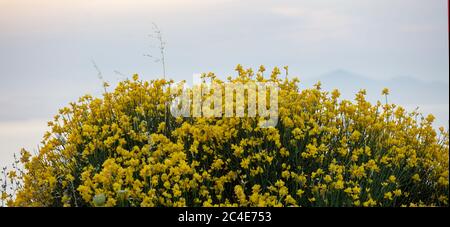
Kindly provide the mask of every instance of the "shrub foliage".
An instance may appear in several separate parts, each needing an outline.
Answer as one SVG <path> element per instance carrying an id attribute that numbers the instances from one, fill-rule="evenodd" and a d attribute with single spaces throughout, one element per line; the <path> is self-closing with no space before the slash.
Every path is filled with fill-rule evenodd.
<path id="1" fill-rule="evenodd" d="M 174 98 L 167 89 L 174 82 L 163 80 L 142 81 L 137 76 L 119 83 L 114 91 L 104 93 L 102 98 L 85 96 L 61 110 L 49 124 L 51 130 L 46 133 L 38 153 L 33 155 L 23 149 L 20 162 L 24 165 L 23 171 L 5 172 L 9 179 L 3 181 L 2 200 L 9 206 L 404 206 L 447 206 L 449 193 L 449 158 L 448 133 L 441 128 L 439 132 L 432 127 L 433 116 L 424 117 L 416 112 L 408 112 L 403 108 L 387 102 L 369 103 L 365 98 L 365 91 L 361 90 L 352 101 L 340 99 L 339 91 L 323 91 L 319 83 L 309 89 L 300 89 L 298 79 L 280 79 L 280 71 L 277 67 L 265 78 L 263 65 L 256 72 L 237 66 L 238 77 L 228 78 L 228 82 L 273 82 L 279 86 L 279 121 L 275 128 L 258 128 L 258 118 L 249 117 L 237 118 L 174 117 L 169 114 L 167 106 Z M 20 182 L 13 192 L 6 190 L 6 183 Z M 203 78 L 223 83 L 210 72 Z M 382 94 L 389 95 L 386 89 Z"/>

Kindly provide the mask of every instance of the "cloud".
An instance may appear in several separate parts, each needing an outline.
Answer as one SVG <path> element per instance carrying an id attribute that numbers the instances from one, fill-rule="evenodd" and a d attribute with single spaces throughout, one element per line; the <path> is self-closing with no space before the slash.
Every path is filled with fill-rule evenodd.
<path id="1" fill-rule="evenodd" d="M 400 30 L 404 32 L 411 33 L 425 33 L 437 31 L 439 29 L 437 26 L 428 24 L 410 24 L 408 25 L 404 25 L 400 27 Z"/>
<path id="2" fill-rule="evenodd" d="M 39 119 L 31 119 L 33 120 L 17 121 L 0 121 L 0 137 L 4 137 L 22 135 L 32 133 L 40 132 L 44 132 L 47 128 L 47 120 Z"/>
<path id="3" fill-rule="evenodd" d="M 294 7 L 290 6 L 277 6 L 270 8 L 270 12 L 276 16 L 288 18 L 297 21 L 294 25 L 293 31 L 289 33 L 289 37 L 296 39 L 305 39 L 311 41 L 317 41 L 325 39 L 334 39 L 347 37 L 351 35 L 351 17 L 340 12 L 336 9 L 332 8 L 327 8 L 298 5 Z"/>
<path id="4" fill-rule="evenodd" d="M 35 120 L 17 121 L 0 121 L 0 167 L 12 163 L 14 155 L 19 153 L 21 148 L 24 148 L 32 152 L 37 151 L 37 148 L 46 130 L 48 129 L 47 124 L 47 120 L 41 119 L 33 119 Z"/>
<path id="5" fill-rule="evenodd" d="M 278 7 L 273 7 L 271 10 L 274 14 L 287 17 L 301 17 L 306 15 L 306 9 L 297 8 L 289 7 L 282 7 L 276 6 Z"/>

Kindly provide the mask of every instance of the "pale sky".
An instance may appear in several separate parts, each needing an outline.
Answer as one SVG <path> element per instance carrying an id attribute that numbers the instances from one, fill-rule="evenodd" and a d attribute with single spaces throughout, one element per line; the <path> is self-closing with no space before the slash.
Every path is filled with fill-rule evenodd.
<path id="1" fill-rule="evenodd" d="M 448 85 L 444 93 L 448 94 L 449 73 L 447 0 L 220 0 L 0 0 L 0 165 L 4 165 L 22 147 L 36 149 L 45 128 L 45 123 L 62 107 L 85 93 L 97 94 L 101 93 L 101 86 L 91 60 L 95 61 L 106 79 L 114 84 L 122 78 L 115 70 L 127 75 L 138 72 L 145 79 L 153 79 L 161 75 L 161 67 L 142 55 L 146 53 L 156 54 L 156 49 L 149 47 L 154 42 L 147 37 L 152 31 L 152 21 L 162 29 L 167 45 L 166 54 L 168 76 L 175 79 L 189 79 L 193 73 L 213 71 L 222 76 L 233 74 L 235 65 L 239 63 L 253 68 L 263 64 L 269 67 L 289 65 L 291 73 L 305 80 L 313 80 L 325 74 L 338 70 L 346 70 L 373 80 L 388 81 L 403 77 L 422 82 Z M 448 97 L 437 98 L 432 106 L 425 103 L 416 103 L 430 112 L 438 112 L 440 122 L 448 122 Z M 410 90 L 412 96 L 420 91 Z"/>

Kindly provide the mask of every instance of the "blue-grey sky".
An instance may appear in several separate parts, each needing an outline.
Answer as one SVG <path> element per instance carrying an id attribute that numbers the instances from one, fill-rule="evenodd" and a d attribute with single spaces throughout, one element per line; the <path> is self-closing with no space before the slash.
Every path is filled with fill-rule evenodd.
<path id="1" fill-rule="evenodd" d="M 36 148 L 45 128 L 45 123 L 61 107 L 85 93 L 100 94 L 101 86 L 91 60 L 96 62 L 106 80 L 114 84 L 122 78 L 115 70 L 127 75 L 138 73 L 145 79 L 157 78 L 162 73 L 159 65 L 142 55 L 146 53 L 157 54 L 156 49 L 150 46 L 156 43 L 148 37 L 152 30 L 152 22 L 158 23 L 167 43 L 166 55 L 168 76 L 175 79 L 189 79 L 193 73 L 213 71 L 222 76 L 231 75 L 236 64 L 253 67 L 263 64 L 269 67 L 289 65 L 291 74 L 299 76 L 301 80 L 310 81 L 341 75 L 342 81 L 355 75 L 366 81 L 374 81 L 387 87 L 410 83 L 414 85 L 399 88 L 401 96 L 392 91 L 393 100 L 410 107 L 421 106 L 423 111 L 437 114 L 439 123 L 448 125 L 448 104 L 449 62 L 447 0 L 240 0 L 0 0 L 0 165 L 5 164 L 20 147 Z M 380 89 L 367 82 L 367 88 L 373 92 L 375 100 Z M 346 90 L 345 82 L 337 87 Z M 417 91 L 421 84 L 425 87 L 422 91 Z M 427 93 L 421 99 L 420 92 Z"/>

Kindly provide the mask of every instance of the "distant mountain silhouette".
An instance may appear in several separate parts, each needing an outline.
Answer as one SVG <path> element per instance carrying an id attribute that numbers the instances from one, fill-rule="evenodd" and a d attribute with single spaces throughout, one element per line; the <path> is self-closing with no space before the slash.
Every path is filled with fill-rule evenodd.
<path id="1" fill-rule="evenodd" d="M 389 88 L 390 91 L 389 100 L 396 103 L 406 105 L 430 105 L 449 104 L 449 83 L 433 82 L 426 82 L 410 77 L 398 77 L 387 80 L 379 80 L 366 77 L 349 72 L 345 70 L 337 70 L 318 77 L 309 79 L 304 81 L 302 87 L 307 88 L 320 81 L 324 90 L 330 91 L 336 88 L 339 89 L 342 94 L 342 98 L 349 99 L 353 99 L 357 91 L 365 88 L 367 92 L 367 98 L 372 102 L 379 100 L 384 100 L 381 94 L 382 88 Z"/>

